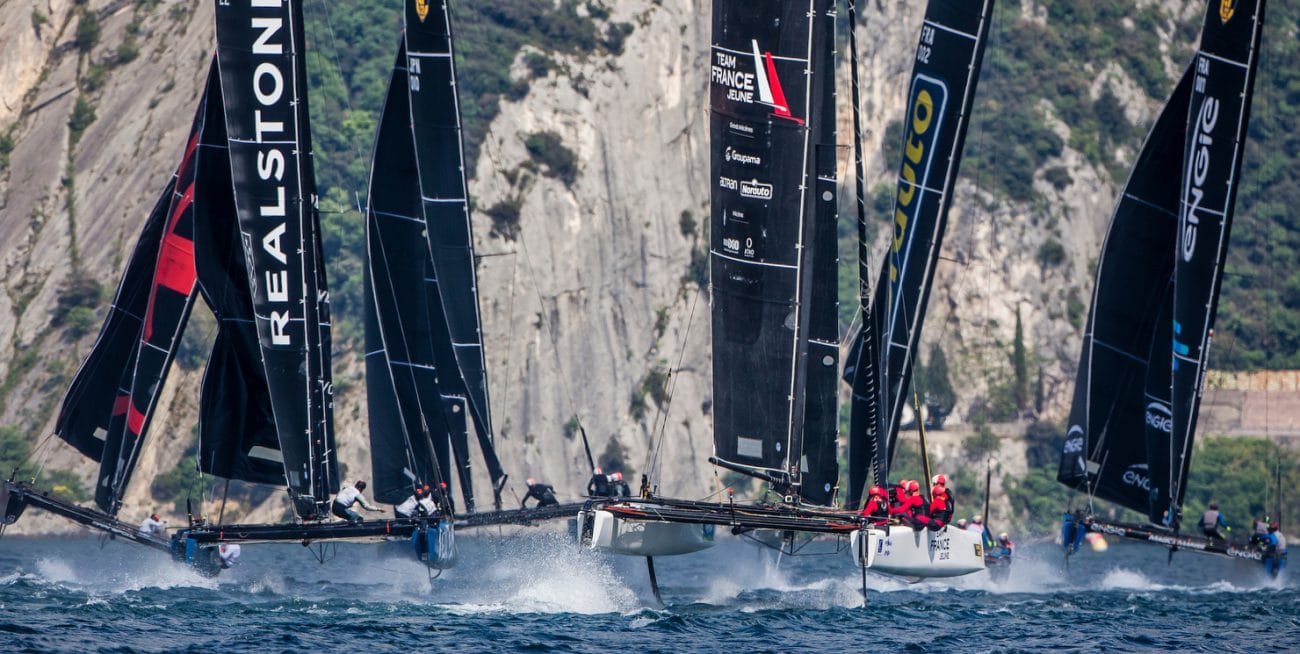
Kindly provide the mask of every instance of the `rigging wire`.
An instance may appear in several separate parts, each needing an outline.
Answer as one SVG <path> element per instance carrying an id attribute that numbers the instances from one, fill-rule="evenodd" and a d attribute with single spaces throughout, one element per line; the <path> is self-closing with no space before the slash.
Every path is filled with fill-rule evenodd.
<path id="1" fill-rule="evenodd" d="M 668 371 L 670 381 L 667 395 L 664 406 L 659 407 L 652 425 L 657 427 L 658 434 L 647 454 L 647 460 L 645 466 L 647 477 L 652 478 L 658 475 L 661 454 L 666 433 L 666 429 L 676 385 L 679 377 L 687 347 L 696 307 L 699 299 L 704 292 L 702 287 L 697 286 L 697 291 L 692 301 L 685 330 L 683 334 L 678 359 L 676 366 Z"/>

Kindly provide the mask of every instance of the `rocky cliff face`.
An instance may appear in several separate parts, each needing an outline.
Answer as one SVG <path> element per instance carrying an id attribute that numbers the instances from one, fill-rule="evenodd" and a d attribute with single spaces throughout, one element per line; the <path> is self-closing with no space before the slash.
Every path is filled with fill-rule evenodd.
<path id="1" fill-rule="evenodd" d="M 528 475 L 545 479 L 573 498 L 585 484 L 587 465 L 577 425 L 585 426 L 595 457 L 622 461 L 626 472 L 651 470 L 666 493 L 701 497 L 719 487 L 705 459 L 712 452 L 708 297 L 691 268 L 707 250 L 708 192 L 707 68 L 710 10 L 708 0 L 623 0 L 611 5 L 609 21 L 634 25 L 619 56 L 554 56 L 557 64 L 520 99 L 505 103 L 487 133 L 472 184 L 484 324 L 499 450 L 517 493 Z M 187 2 L 45 1 L 0 5 L 0 128 L 15 144 L 0 178 L 0 257 L 6 293 L 0 295 L 0 372 L 4 376 L 2 420 L 41 438 L 50 433 L 64 387 L 93 341 L 97 321 L 82 335 L 66 323 L 59 302 L 70 280 L 93 278 L 112 290 L 148 209 L 177 161 L 213 47 L 211 9 Z M 1116 193 L 1108 176 L 1067 145 L 1058 157 L 1040 163 L 1032 181 L 1039 200 L 1031 204 L 1010 203 L 983 186 L 979 167 L 963 167 L 924 339 L 948 353 L 959 398 L 954 423 L 1008 379 L 1017 309 L 1045 386 L 1044 415 L 1061 418 L 1071 384 L 1079 337 L 1078 303 L 1086 315 L 1093 261 Z M 869 187 L 892 182 L 893 165 L 881 155 L 902 105 L 924 3 L 862 3 L 862 98 Z M 174 372 L 127 504 L 129 517 L 153 504 L 145 481 L 175 466 L 192 435 L 199 373 Z M 336 361 L 340 456 L 348 477 L 369 475 L 360 353 L 348 349 Z M 552 132 L 577 156 L 578 174 L 569 182 L 547 175 L 526 146 L 530 135 Z M 1149 120 L 1156 105 L 1119 70 L 1098 71 L 1098 85 L 1112 85 L 1134 123 Z M 55 438 L 44 451 L 51 466 L 74 469 L 88 479 L 92 468 Z M 484 208 L 517 208 L 517 224 L 502 230 Z M 93 46 L 78 40 L 78 24 L 95 15 L 100 33 Z M 1045 264 L 1039 251 L 1049 241 L 1063 245 L 1062 256 Z M 1064 167 L 1071 181 L 1061 187 L 1044 179 L 1051 167 Z M 277 495 L 258 514 L 274 518 L 285 508 Z M 1069 127 L 1043 108 L 1045 119 L 1068 141 Z M 68 123 L 85 123 L 85 103 L 95 116 L 76 138 Z M 966 147 L 981 148 L 982 125 L 975 123 Z M 1023 2 L 1023 20 L 1042 20 L 1032 2 Z M 842 135 L 852 134 L 845 109 Z M 850 181 L 846 148 L 842 178 Z"/>

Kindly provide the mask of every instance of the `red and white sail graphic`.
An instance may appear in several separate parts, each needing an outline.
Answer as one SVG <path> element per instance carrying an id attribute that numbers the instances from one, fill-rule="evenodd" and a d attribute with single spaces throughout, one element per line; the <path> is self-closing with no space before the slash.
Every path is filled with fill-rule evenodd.
<path id="1" fill-rule="evenodd" d="M 762 103 L 772 106 L 777 117 L 784 118 L 804 125 L 804 120 L 792 115 L 778 76 L 775 67 L 775 62 L 770 52 L 761 53 L 756 39 L 751 41 L 760 100 Z"/>

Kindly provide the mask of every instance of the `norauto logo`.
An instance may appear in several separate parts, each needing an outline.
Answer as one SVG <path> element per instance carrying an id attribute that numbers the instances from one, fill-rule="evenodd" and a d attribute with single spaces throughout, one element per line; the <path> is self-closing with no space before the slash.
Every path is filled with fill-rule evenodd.
<path id="1" fill-rule="evenodd" d="M 1147 464 L 1133 464 L 1126 469 L 1122 476 L 1123 483 L 1128 485 L 1140 487 L 1145 490 L 1150 490 L 1149 479 L 1149 472 Z"/>
<path id="2" fill-rule="evenodd" d="M 919 74 L 914 80 L 908 104 L 911 108 L 903 145 L 903 157 L 898 178 L 891 255 L 889 259 L 890 283 L 898 283 L 899 254 L 907 241 L 909 224 L 917 215 L 923 203 L 917 192 L 926 187 L 935 154 L 933 147 L 937 140 L 947 99 L 946 85 L 939 80 Z"/>
<path id="3" fill-rule="evenodd" d="M 719 50 L 715 51 L 711 69 L 711 82 L 726 89 L 725 97 L 728 101 L 749 104 L 759 104 L 771 107 L 775 116 L 803 124 L 804 120 L 792 114 L 776 69 L 776 60 L 770 51 L 760 51 L 757 40 L 751 40 L 752 53 L 749 58 L 733 52 Z"/>
<path id="4" fill-rule="evenodd" d="M 740 181 L 740 196 L 765 200 L 770 200 L 773 195 L 773 185 L 760 182 L 756 180 L 744 181 Z"/>
<path id="5" fill-rule="evenodd" d="M 1145 417 L 1145 421 L 1147 425 L 1165 433 L 1172 433 L 1172 417 L 1170 407 L 1161 402 L 1151 402 L 1146 406 Z"/>
<path id="6" fill-rule="evenodd" d="M 1225 24 L 1233 17 L 1235 10 L 1236 0 L 1220 0 L 1219 15 L 1221 23 Z"/>
<path id="7" fill-rule="evenodd" d="M 416 13 L 420 21 L 424 22 L 429 12 L 430 7 L 429 6 L 428 0 L 415 0 L 415 7 Z"/>

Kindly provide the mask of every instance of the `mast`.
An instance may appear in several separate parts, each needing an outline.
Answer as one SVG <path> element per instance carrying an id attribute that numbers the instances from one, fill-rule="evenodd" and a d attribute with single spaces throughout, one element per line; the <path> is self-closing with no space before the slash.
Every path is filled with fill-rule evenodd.
<path id="1" fill-rule="evenodd" d="M 1159 504 L 1166 504 L 1175 524 L 1182 506 L 1206 367 L 1234 210 L 1264 19 L 1265 0 L 1244 0 L 1232 3 L 1209 3 L 1199 50 L 1193 61 L 1194 78 L 1187 121 L 1187 135 L 1183 152 L 1183 176 L 1174 264 L 1172 407 L 1172 430 L 1169 454 L 1171 476 Z M 1163 509 L 1159 505 L 1152 508 L 1152 513 Z"/>
<path id="2" fill-rule="evenodd" d="M 236 208 L 247 261 L 257 334 L 289 490 L 297 515 L 304 520 L 326 515 L 328 498 L 338 487 L 335 449 L 333 444 L 328 342 L 328 298 L 321 266 L 302 45 L 303 24 L 300 4 L 291 0 L 238 6 L 218 3 L 216 10 L 218 52 Z"/>
<path id="3" fill-rule="evenodd" d="M 871 472 L 877 483 L 885 483 L 895 447 L 934 272 L 938 260 L 987 38 L 994 0 L 977 4 L 944 0 L 930 0 L 923 23 L 909 87 L 902 153 L 893 218 L 893 240 L 878 277 L 872 305 L 864 308 L 864 334 L 870 333 L 875 342 L 859 346 L 859 353 L 874 359 L 856 365 L 854 412 L 877 416 L 873 431 L 861 416 L 854 416 L 850 437 L 851 459 L 854 463 L 847 503 L 858 504 L 868 474 L 863 461 L 870 452 Z M 876 374 L 875 393 L 864 392 L 868 385 L 857 376 Z"/>

